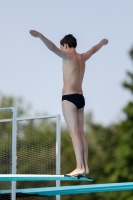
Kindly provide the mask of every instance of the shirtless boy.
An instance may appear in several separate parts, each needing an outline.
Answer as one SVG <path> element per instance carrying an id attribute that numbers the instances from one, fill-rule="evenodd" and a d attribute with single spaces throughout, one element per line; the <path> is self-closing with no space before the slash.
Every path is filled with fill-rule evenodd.
<path id="1" fill-rule="evenodd" d="M 74 176 L 85 175 L 89 173 L 88 162 L 88 145 L 84 132 L 84 112 L 85 100 L 83 94 L 82 85 L 85 69 L 85 62 L 104 45 L 108 44 L 108 40 L 106 39 L 101 40 L 98 44 L 92 47 L 91 49 L 84 53 L 80 54 L 76 52 L 77 41 L 76 40 L 71 34 L 65 36 L 60 42 L 60 48 L 59 48 L 52 42 L 40 33 L 34 30 L 31 30 L 30 33 L 32 36 L 40 38 L 43 42 L 48 48 L 50 50 L 57 55 L 62 58 L 63 62 L 63 78 L 64 84 L 62 92 L 62 108 L 63 114 L 69 130 L 73 145 L 76 158 L 76 169 L 66 175 Z"/>

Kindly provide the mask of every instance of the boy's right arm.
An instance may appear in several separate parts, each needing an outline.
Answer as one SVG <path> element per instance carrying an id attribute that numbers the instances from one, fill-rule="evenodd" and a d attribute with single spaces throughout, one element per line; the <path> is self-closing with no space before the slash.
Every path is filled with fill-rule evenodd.
<path id="1" fill-rule="evenodd" d="M 86 62 L 94 53 L 95 53 L 104 45 L 108 44 L 108 40 L 106 39 L 102 39 L 104 40 L 101 40 L 98 44 L 94 46 L 89 50 L 87 52 L 83 53 L 82 54 Z"/>
<path id="2" fill-rule="evenodd" d="M 60 57 L 64 59 L 70 59 L 71 55 L 71 54 L 66 51 L 64 51 L 60 49 L 51 41 L 39 32 L 38 32 L 34 30 L 30 30 L 30 34 L 35 37 L 40 38 L 47 47 L 47 48 L 53 52 Z"/>

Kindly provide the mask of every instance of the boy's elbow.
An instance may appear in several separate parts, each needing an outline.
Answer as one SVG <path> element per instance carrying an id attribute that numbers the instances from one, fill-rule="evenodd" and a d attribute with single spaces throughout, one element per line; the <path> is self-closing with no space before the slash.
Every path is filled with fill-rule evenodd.
<path id="1" fill-rule="evenodd" d="M 49 50 L 54 51 L 55 47 L 56 46 L 52 43 L 49 47 Z"/>
<path id="2" fill-rule="evenodd" d="M 54 44 L 52 43 L 50 44 L 45 44 L 49 50 L 54 51 Z"/>

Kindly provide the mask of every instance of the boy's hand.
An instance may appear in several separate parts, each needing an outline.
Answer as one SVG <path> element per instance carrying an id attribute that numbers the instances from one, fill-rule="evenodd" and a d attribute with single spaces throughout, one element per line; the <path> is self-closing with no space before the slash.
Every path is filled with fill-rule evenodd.
<path id="1" fill-rule="evenodd" d="M 40 37 L 41 35 L 42 34 L 34 30 L 30 30 L 30 34 L 35 37 Z"/>
<path id="2" fill-rule="evenodd" d="M 101 40 L 102 45 L 104 45 L 108 44 L 108 40 L 106 39 L 102 39 L 104 40 Z"/>

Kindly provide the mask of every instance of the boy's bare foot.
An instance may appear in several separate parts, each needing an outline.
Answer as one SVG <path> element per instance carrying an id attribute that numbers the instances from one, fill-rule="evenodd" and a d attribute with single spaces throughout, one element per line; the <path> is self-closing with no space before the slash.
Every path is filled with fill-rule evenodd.
<path id="1" fill-rule="evenodd" d="M 82 169 L 80 169 L 76 168 L 76 169 L 71 172 L 71 173 L 65 175 L 72 176 L 81 176 L 79 175 L 86 176 L 88 173 L 89 175 L 89 169 L 85 170 L 84 168 Z"/>
<path id="2" fill-rule="evenodd" d="M 76 168 L 76 169 L 71 172 L 71 173 L 65 175 L 71 176 L 75 176 L 82 175 L 86 173 L 85 170 L 86 169 L 80 169 Z"/>
<path id="3" fill-rule="evenodd" d="M 87 176 L 85 175 L 89 174 L 89 169 L 85 170 L 85 173 L 82 174 L 82 176 Z"/>

